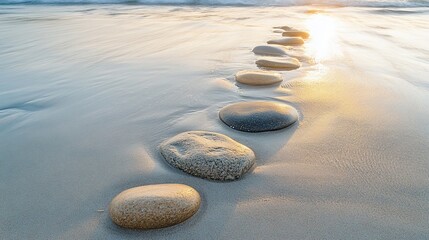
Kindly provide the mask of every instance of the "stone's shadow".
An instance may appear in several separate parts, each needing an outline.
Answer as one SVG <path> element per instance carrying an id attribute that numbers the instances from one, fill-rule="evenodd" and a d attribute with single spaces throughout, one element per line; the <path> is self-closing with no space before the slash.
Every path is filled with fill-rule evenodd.
<path id="1" fill-rule="evenodd" d="M 285 146 L 294 133 L 299 127 L 299 120 L 290 126 L 283 129 L 273 131 L 261 132 L 244 132 L 233 129 L 229 127 L 218 118 L 218 122 L 227 133 L 227 135 L 238 141 L 243 144 L 249 147 L 255 152 L 256 156 L 256 166 L 262 162 L 265 163 L 274 155 Z"/>
<path id="2" fill-rule="evenodd" d="M 275 83 L 266 85 L 251 85 L 240 83 L 234 80 L 237 87 L 241 89 L 253 90 L 262 89 L 260 88 L 266 89 L 270 89 L 270 88 L 274 89 L 279 87 L 282 83 L 282 82 Z"/>
<path id="3" fill-rule="evenodd" d="M 259 69 L 269 71 L 287 72 L 292 71 L 299 69 L 300 68 L 282 68 L 278 67 L 280 68 L 266 67 L 257 65 Z"/>

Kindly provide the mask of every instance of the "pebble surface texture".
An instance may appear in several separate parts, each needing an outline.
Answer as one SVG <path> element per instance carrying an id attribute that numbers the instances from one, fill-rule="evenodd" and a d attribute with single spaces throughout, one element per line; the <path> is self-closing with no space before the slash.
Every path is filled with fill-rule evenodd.
<path id="1" fill-rule="evenodd" d="M 270 44 L 274 44 L 286 46 L 295 46 L 304 44 L 304 40 L 300 37 L 289 37 L 285 38 L 272 40 L 270 40 L 266 43 Z"/>
<path id="2" fill-rule="evenodd" d="M 309 33 L 302 31 L 298 31 L 293 30 L 289 31 L 286 31 L 282 33 L 282 36 L 291 37 L 300 37 L 304 39 L 310 38 L 309 37 Z"/>
<path id="3" fill-rule="evenodd" d="M 255 102 L 242 102 L 229 105 L 221 109 L 219 113 L 219 117 L 225 124 L 234 129 L 247 132 L 260 132 L 278 130 L 289 126 L 298 120 L 298 114 L 295 108 L 288 105 L 274 102 L 257 101 Z"/>
<path id="4" fill-rule="evenodd" d="M 182 222 L 194 215 L 199 210 L 201 199 L 199 193 L 193 188 L 189 186 L 181 184 L 156 184 L 137 187 L 126 190 L 114 197 L 109 206 L 109 213 L 113 222 L 122 227 L 137 229 L 153 229 L 171 226 Z"/>
<path id="5" fill-rule="evenodd" d="M 179 134 L 161 144 L 160 149 L 161 153 L 169 164 L 185 172 L 198 177 L 221 181 L 238 179 L 250 169 L 255 162 L 255 154 L 251 149 L 222 134 L 202 131 L 191 131 Z"/>
<path id="6" fill-rule="evenodd" d="M 279 73 L 269 71 L 259 70 L 242 70 L 244 71 L 240 71 L 234 76 L 236 77 L 236 81 L 245 84 L 258 86 L 261 85 L 270 85 L 276 83 L 282 82 L 283 79 L 281 74 Z"/>
<path id="7" fill-rule="evenodd" d="M 293 70 L 298 68 L 302 65 L 301 64 L 298 59 L 290 57 L 280 58 L 269 57 L 265 57 L 257 60 L 256 63 L 259 67 L 271 68 L 287 70 Z"/>
<path id="8" fill-rule="evenodd" d="M 265 45 L 260 45 L 262 46 L 257 46 L 252 50 L 255 54 L 260 55 L 279 56 L 284 56 L 287 54 L 285 50 L 283 48 L 275 46 Z"/>

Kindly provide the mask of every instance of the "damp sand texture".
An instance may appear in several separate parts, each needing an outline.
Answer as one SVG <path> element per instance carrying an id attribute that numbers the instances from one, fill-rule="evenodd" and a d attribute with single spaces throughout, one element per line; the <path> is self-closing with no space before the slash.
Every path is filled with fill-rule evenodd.
<path id="1" fill-rule="evenodd" d="M 428 47 L 426 42 L 428 27 L 427 8 L 325 8 L 318 14 L 309 14 L 314 7 L 243 7 L 111 5 L 35 5 L 0 6 L 0 211 L 0 237 L 6 239 L 297 239 L 428 239 L 429 193 L 429 140 Z M 195 130 L 222 133 L 252 149 L 257 157 L 257 165 L 238 181 L 220 183 L 194 177 L 168 165 L 158 151 L 158 146 L 165 140 L 180 133 Z M 162 183 L 179 183 L 194 187 L 201 194 L 201 208 L 193 217 L 176 226 L 152 231 L 126 230 L 118 227 L 108 219 L 108 205 L 119 192 L 138 186 Z M 259 70 L 254 61 L 258 58 L 251 49 L 270 40 L 282 38 L 282 33 L 273 33 L 273 27 L 284 25 L 309 32 L 310 36 L 300 48 L 314 61 L 301 61 L 301 67 L 292 71 L 280 71 L 284 81 L 279 85 L 257 88 L 236 83 L 235 74 L 242 70 Z M 218 119 L 218 110 L 227 105 L 242 101 L 277 101 L 293 106 L 300 114 L 299 123 L 282 130 L 265 133 L 246 133 L 229 128 Z"/>

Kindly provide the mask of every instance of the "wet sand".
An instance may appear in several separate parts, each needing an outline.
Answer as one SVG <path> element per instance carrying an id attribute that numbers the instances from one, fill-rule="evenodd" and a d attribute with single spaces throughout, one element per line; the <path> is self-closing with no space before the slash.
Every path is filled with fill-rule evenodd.
<path id="1" fill-rule="evenodd" d="M 261 239 L 427 239 L 429 216 L 429 99 L 427 27 L 428 8 L 416 8 L 406 11 L 371 8 L 324 8 L 320 14 L 309 14 L 311 7 L 204 7 L 108 5 L 59 6 L 17 6 L 3 6 L 0 11 L 0 200 L 0 235 L 9 239 Z M 253 149 L 257 158 L 255 167 L 239 181 L 222 183 L 196 178 L 169 166 L 158 152 L 158 144 L 181 132 L 193 130 L 215 131 L 227 135 Z M 113 197 L 127 188 L 157 183 L 181 183 L 194 187 L 202 196 L 201 208 L 195 216 L 184 223 L 166 229 L 145 231 L 125 230 L 114 225 L 108 217 L 107 207 Z M 283 72 L 283 84 L 260 88 L 235 83 L 234 74 L 240 70 L 257 69 L 252 48 L 281 36 L 271 27 L 286 25 L 309 31 L 311 37 L 304 46 L 303 53 L 311 58 L 298 69 Z M 232 130 L 218 119 L 218 110 L 231 103 L 246 100 L 272 100 L 293 105 L 300 112 L 300 122 L 288 129 L 266 133 L 246 133 Z"/>

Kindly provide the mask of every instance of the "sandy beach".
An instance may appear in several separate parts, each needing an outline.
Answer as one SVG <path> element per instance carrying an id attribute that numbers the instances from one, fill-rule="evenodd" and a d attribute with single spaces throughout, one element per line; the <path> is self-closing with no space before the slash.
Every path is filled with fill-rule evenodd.
<path id="1" fill-rule="evenodd" d="M 429 6 L 400 7 L 314 6 L 204 6 L 116 4 L 28 5 L 0 5 L 0 239 L 298 239 L 429 239 L 429 45 Z M 254 150 L 257 162 L 248 173 L 236 181 L 218 182 L 191 176 L 167 164 L 159 152 L 159 145 L 168 138 L 186 131 L 210 131 L 224 134 Z M 201 196 L 201 207 L 193 217 L 176 226 L 154 230 L 129 230 L 118 227 L 109 219 L 108 208 L 111 199 L 126 189 L 143 185 L 179 182 L 195 188 Z M 293 71 L 281 71 L 283 83 L 260 87 L 248 86 L 235 82 L 234 75 L 239 71 L 259 68 L 254 64 L 258 57 L 251 51 L 254 47 L 282 37 L 273 27 L 286 25 L 307 31 L 311 35 L 302 47 L 294 48 L 303 66 Z M 298 109 L 299 121 L 287 129 L 260 133 L 240 132 L 225 125 L 218 117 L 220 108 L 235 102 L 264 100 L 288 104 Z"/>

